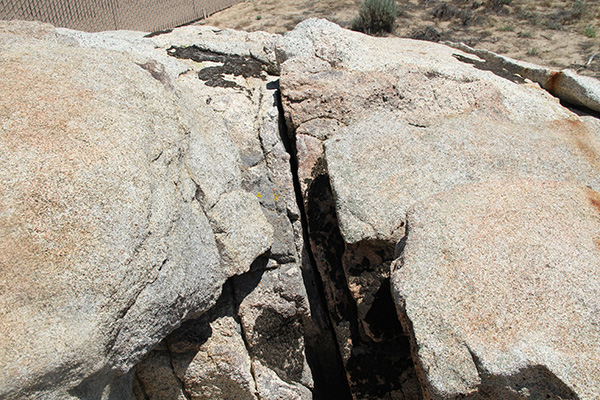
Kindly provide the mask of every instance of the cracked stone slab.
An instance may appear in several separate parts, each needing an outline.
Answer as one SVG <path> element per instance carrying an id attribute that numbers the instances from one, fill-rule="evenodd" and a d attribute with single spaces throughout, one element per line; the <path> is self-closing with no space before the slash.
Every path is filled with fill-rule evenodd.
<path id="1" fill-rule="evenodd" d="M 271 370 L 268 375 L 273 375 L 295 387 L 303 387 L 303 391 L 310 393 L 314 386 L 312 375 L 306 359 L 305 327 L 310 319 L 310 307 L 300 268 L 297 264 L 293 263 L 281 265 L 272 260 L 264 260 L 264 269 L 254 269 L 245 275 L 233 278 L 234 290 L 239 306 L 239 315 L 246 341 L 254 363 L 260 362 L 263 370 Z M 260 399 L 283 395 L 279 393 L 264 393 L 257 378 L 257 386 Z"/>
<path id="2" fill-rule="evenodd" d="M 273 228 L 268 222 L 254 195 L 241 190 L 225 193 L 219 201 L 208 213 L 215 235 L 215 239 L 219 248 L 223 263 L 238 274 L 245 272 L 255 259 L 269 249 L 273 241 Z"/>
<path id="3" fill-rule="evenodd" d="M 289 383 L 283 380 L 272 370 L 264 366 L 259 359 L 253 362 L 253 368 L 255 375 L 257 384 L 257 388 L 261 394 L 261 399 L 268 400 L 309 400 L 313 398 L 311 390 L 297 383 Z"/>
<path id="4" fill-rule="evenodd" d="M 172 357 L 165 343 L 161 342 L 159 346 L 147 355 L 144 360 L 136 366 L 136 377 L 134 388 L 134 394 L 136 399 L 159 400 L 164 399 L 183 400 L 187 399 L 181 382 L 175 374 L 173 368 Z"/>
<path id="5" fill-rule="evenodd" d="M 403 255 L 392 266 L 392 287 L 401 319 L 413 342 L 413 354 L 427 397 L 434 399 L 481 399 L 562 398 L 597 399 L 600 395 L 600 269 L 600 194 L 588 188 L 562 182 L 515 180 L 463 185 L 420 202 L 408 212 L 408 232 Z"/>
<path id="6" fill-rule="evenodd" d="M 222 295 L 214 307 L 200 317 L 187 321 L 177 330 L 167 337 L 158 349 L 153 351 L 136 368 L 136 375 L 140 383 L 142 393 L 150 400 L 188 398 L 200 400 L 225 399 L 256 400 L 256 388 L 251 369 L 251 361 L 246 347 L 237 315 L 236 306 L 230 284 L 226 284 Z M 184 392 L 186 397 L 181 397 Z"/>

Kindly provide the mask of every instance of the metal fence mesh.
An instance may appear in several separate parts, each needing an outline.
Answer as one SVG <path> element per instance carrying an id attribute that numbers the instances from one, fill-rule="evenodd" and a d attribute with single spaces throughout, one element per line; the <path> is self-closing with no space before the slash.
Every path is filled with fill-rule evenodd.
<path id="1" fill-rule="evenodd" d="M 0 0 L 0 20 L 36 20 L 50 23 L 56 26 L 92 32 L 99 31 L 122 29 L 150 32 L 172 28 L 202 18 L 235 4 L 242 0 Z"/>

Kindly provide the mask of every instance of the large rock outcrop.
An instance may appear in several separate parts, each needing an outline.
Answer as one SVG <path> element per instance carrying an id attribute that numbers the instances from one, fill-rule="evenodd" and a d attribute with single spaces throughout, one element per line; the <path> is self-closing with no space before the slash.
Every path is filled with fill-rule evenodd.
<path id="1" fill-rule="evenodd" d="M 185 27 L 149 35 L 138 32 L 85 33 L 34 23 L 0 22 L 0 311 L 2 339 L 0 346 L 0 398 L 71 399 L 357 399 L 486 398 L 538 396 L 597 398 L 597 318 L 597 211 L 600 186 L 600 124 L 595 117 L 573 113 L 543 89 L 506 68 L 481 69 L 487 59 L 443 45 L 396 38 L 374 38 L 345 30 L 324 20 L 307 20 L 285 36 L 198 27 Z M 561 288 L 557 271 L 569 272 Z M 520 312 L 545 316 L 541 319 L 523 317 Z"/>
<path id="2" fill-rule="evenodd" d="M 474 66 L 484 61 L 471 54 L 437 44 L 394 38 L 374 38 L 347 31 L 325 21 L 309 21 L 301 24 L 287 36 L 279 51 L 287 57 L 281 68 L 282 98 L 287 120 L 296 142 L 300 182 L 307 211 L 311 242 L 317 263 L 325 284 L 325 290 L 351 385 L 355 393 L 362 393 L 364 362 L 354 362 L 366 353 L 374 357 L 380 347 L 386 355 L 378 358 L 378 365 L 370 369 L 368 376 L 380 378 L 382 392 L 401 398 L 400 390 L 408 385 L 399 379 L 400 360 L 407 345 L 396 334 L 402 330 L 391 323 L 388 288 L 391 261 L 401 253 L 406 233 L 406 211 L 419 201 L 457 186 L 493 180 L 530 179 L 576 182 L 600 190 L 600 137 L 597 126 L 560 105 L 558 100 L 534 84 L 513 82 L 505 70 L 501 76 Z M 394 376 L 385 375 L 394 370 Z"/>

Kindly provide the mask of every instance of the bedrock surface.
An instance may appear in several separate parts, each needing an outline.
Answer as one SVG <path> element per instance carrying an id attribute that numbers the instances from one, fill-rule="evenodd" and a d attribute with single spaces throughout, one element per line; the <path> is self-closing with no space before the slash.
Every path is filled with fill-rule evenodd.
<path id="1" fill-rule="evenodd" d="M 549 396 L 553 398 L 597 398 L 598 276 L 598 214 L 600 122 L 584 110 L 573 111 L 536 84 L 482 65 L 487 59 L 443 45 L 396 38 L 375 38 L 345 30 L 324 20 L 306 20 L 285 36 L 190 26 L 149 37 L 141 32 L 84 33 L 35 23 L 0 22 L 0 332 L 0 399 L 75 399 L 413 399 L 469 396 L 476 398 Z"/>

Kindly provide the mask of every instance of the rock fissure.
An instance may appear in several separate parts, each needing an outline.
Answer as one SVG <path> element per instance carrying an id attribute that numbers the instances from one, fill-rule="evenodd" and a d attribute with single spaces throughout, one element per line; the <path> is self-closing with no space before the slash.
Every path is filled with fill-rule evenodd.
<path id="1" fill-rule="evenodd" d="M 328 316 L 327 308 L 321 275 L 316 268 L 317 264 L 311 245 L 311 238 L 309 230 L 308 219 L 298 171 L 297 151 L 293 134 L 289 132 L 290 128 L 286 122 L 285 114 L 281 97 L 281 90 L 278 83 L 276 94 L 276 102 L 279 118 L 279 135 L 289 156 L 289 164 L 292 175 L 295 198 L 299 211 L 305 252 L 308 258 L 302 269 L 302 278 L 307 291 L 313 321 L 324 334 L 320 337 L 315 336 L 307 341 L 307 357 L 315 375 L 315 388 L 314 393 L 315 399 L 328 399 L 334 396 L 342 400 L 351 398 L 349 388 L 345 376 L 340 350 L 337 346 L 336 334 Z M 326 348 L 335 343 L 335 349 Z"/>
<path id="2" fill-rule="evenodd" d="M 127 314 L 135 305 L 138 299 L 146 289 L 154 283 L 160 274 L 156 273 L 153 279 L 144 286 L 135 292 L 130 301 L 120 312 L 119 316 L 119 320 L 123 320 Z M 112 350 L 119 338 L 120 333 L 126 326 L 121 322 L 116 330 L 114 336 L 113 340 L 109 342 L 107 347 Z M 166 257 L 161 263 L 158 269 L 159 272 L 168 260 Z M 116 296 L 116 292 L 115 294 L 112 296 Z"/>
<path id="3" fill-rule="evenodd" d="M 166 350 L 169 362 L 169 363 L 173 377 L 175 378 L 178 383 L 180 391 L 180 393 L 184 396 L 186 400 L 192 400 L 192 399 L 186 388 L 182 379 L 177 373 L 174 363 L 173 356 L 171 349 L 170 350 L 169 346 L 167 342 L 165 346 L 165 352 Z"/>

